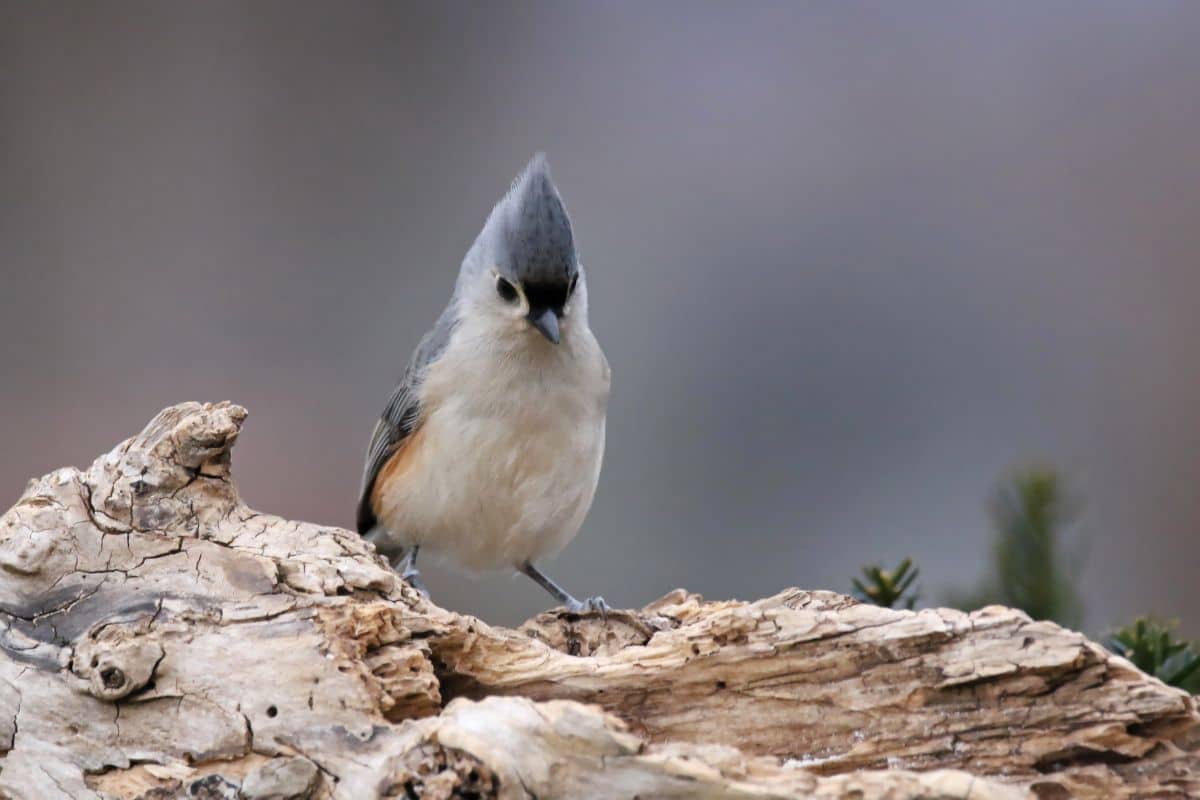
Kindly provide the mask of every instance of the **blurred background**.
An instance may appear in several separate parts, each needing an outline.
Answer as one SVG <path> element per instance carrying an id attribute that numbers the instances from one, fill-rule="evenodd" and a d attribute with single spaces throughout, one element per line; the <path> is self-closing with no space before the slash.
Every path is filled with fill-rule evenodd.
<path id="1" fill-rule="evenodd" d="M 641 605 L 680 585 L 713 597 L 756 598 L 790 585 L 846 591 L 861 564 L 913 557 L 921 566 L 922 604 L 937 603 L 986 579 L 995 531 L 986 505 L 1011 468 L 1052 465 L 1085 504 L 1075 532 L 1086 631 L 1098 632 L 1143 612 L 1175 617 L 1200 634 L 1200 46 L 1200 3 L 1011 3 L 582 4 L 2 3 L 0 7 L 0 435 L 2 507 L 16 500 L 28 478 L 66 464 L 85 465 L 175 401 L 232 399 L 251 411 L 234 463 L 245 500 L 262 511 L 350 527 L 368 434 L 410 352 L 447 300 L 460 261 L 493 204 L 534 151 L 546 150 L 571 214 L 591 287 L 592 323 L 613 365 L 608 452 L 595 505 L 582 533 L 548 571 L 577 595 L 602 594 L 617 606 Z M 439 603 L 507 624 L 547 607 L 549 599 L 531 581 L 496 575 L 475 580 L 432 566 L 425 575 Z"/>

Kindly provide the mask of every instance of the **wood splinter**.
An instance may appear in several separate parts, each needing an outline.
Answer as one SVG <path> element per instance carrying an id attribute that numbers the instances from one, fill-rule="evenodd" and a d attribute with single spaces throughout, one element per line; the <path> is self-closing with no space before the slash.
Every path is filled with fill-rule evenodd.
<path id="1" fill-rule="evenodd" d="M 259 798 L 490 797 L 939 798 L 1183 798 L 1200 796 L 1200 718 L 1193 698 L 1160 683 L 1076 633 L 1008 609 L 899 611 L 864 605 L 830 592 L 787 590 L 754 602 L 714 601 L 678 589 L 643 609 L 598 615 L 546 613 L 512 631 L 442 609 L 417 596 L 356 534 L 252 511 L 238 497 L 228 458 L 246 415 L 237 405 L 187 403 L 164 410 L 145 429 L 84 470 L 62 469 L 34 481 L 0 521 L 0 797 L 163 799 L 201 796 Z"/>

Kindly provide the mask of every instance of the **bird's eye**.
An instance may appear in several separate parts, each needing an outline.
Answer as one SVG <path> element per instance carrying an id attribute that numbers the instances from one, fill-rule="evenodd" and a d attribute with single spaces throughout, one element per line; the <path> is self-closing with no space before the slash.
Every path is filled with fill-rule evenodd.
<path id="1" fill-rule="evenodd" d="M 568 296 L 573 295 L 577 286 L 578 280 L 578 273 L 572 276 L 572 277 L 568 287 Z"/>
<path id="2" fill-rule="evenodd" d="M 496 283 L 496 291 L 503 300 L 510 303 L 515 301 L 518 297 L 518 293 L 514 286 L 507 280 L 501 276 L 497 276 Z"/>

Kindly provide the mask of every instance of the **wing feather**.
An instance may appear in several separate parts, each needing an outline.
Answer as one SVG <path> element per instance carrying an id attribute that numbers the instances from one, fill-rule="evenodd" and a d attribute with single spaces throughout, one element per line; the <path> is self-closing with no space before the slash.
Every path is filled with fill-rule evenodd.
<path id="1" fill-rule="evenodd" d="M 372 496 L 376 479 L 380 471 L 405 441 L 418 427 L 421 415 L 420 388 L 426 368 L 440 357 L 446 347 L 454 326 L 451 307 L 447 308 L 433 329 L 424 336 L 398 385 L 393 391 L 373 430 L 367 450 L 366 462 L 356 515 L 356 526 L 359 534 L 364 536 L 379 525 L 372 506 Z"/>

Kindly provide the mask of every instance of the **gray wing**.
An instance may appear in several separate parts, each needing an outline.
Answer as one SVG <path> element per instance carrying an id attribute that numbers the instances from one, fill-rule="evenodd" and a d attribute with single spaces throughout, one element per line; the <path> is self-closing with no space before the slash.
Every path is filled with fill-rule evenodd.
<path id="1" fill-rule="evenodd" d="M 379 524 L 371 504 L 371 496 L 378 473 L 417 426 L 420 418 L 420 386 L 426 367 L 439 358 L 444 351 L 454 327 L 452 310 L 448 306 L 433 328 L 422 339 L 400 382 L 393 391 L 385 408 L 375 426 L 367 450 L 366 462 L 356 517 L 356 526 L 359 534 L 364 536 Z"/>

